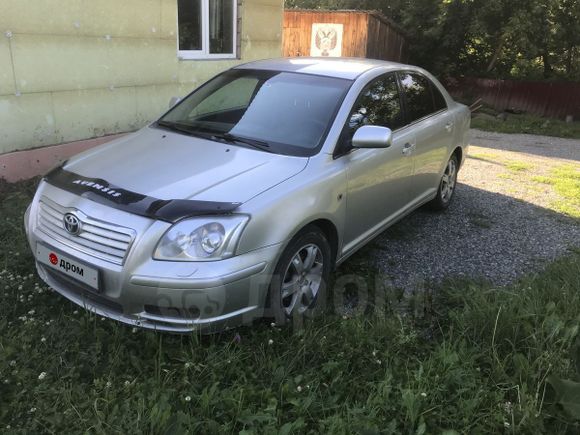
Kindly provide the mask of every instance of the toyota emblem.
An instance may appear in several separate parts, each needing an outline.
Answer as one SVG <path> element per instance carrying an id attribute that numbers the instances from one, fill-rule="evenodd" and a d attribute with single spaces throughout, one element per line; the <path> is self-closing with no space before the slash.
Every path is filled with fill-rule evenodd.
<path id="1" fill-rule="evenodd" d="M 81 222 L 77 216 L 71 213 L 68 213 L 64 215 L 63 221 L 65 230 L 69 233 L 73 235 L 77 235 L 80 233 L 81 229 Z"/>

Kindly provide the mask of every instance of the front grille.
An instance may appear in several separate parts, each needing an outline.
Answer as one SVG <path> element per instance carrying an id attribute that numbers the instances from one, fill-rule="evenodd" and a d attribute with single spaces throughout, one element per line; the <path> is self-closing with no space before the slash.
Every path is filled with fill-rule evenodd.
<path id="1" fill-rule="evenodd" d="M 126 255 L 135 236 L 135 232 L 131 229 L 122 227 L 91 218 L 76 210 L 63 207 L 43 196 L 39 203 L 38 228 L 50 237 L 87 254 L 119 265 L 123 264 Z M 64 229 L 64 215 L 72 211 L 82 222 L 81 232 L 77 235 L 73 235 Z"/>

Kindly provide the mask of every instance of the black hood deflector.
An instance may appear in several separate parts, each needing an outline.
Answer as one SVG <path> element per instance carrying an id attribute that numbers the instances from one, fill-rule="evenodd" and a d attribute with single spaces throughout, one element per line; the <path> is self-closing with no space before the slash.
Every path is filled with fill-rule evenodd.
<path id="1" fill-rule="evenodd" d="M 104 205 L 137 215 L 173 223 L 185 218 L 199 216 L 221 214 L 229 214 L 239 207 L 242 203 L 219 202 L 177 199 L 169 200 L 163 200 L 130 191 L 113 185 L 105 180 L 96 178 L 90 178 L 71 172 L 59 167 L 45 175 L 44 180 L 51 185 Z"/>

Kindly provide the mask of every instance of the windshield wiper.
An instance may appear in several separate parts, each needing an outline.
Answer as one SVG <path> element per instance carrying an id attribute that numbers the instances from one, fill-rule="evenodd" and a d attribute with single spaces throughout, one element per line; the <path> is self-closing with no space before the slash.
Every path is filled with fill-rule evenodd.
<path id="1" fill-rule="evenodd" d="M 231 143 L 236 143 L 234 142 L 242 143 L 261 150 L 271 152 L 270 149 L 269 151 L 270 146 L 268 142 L 256 139 L 252 139 L 239 136 L 227 132 L 225 133 L 216 133 L 212 135 L 215 139 L 224 140 Z"/>
<path id="2" fill-rule="evenodd" d="M 158 121 L 156 125 L 175 131 L 183 133 L 188 135 L 195 136 L 207 139 L 211 138 L 213 135 L 206 133 L 200 131 L 196 128 L 187 124 L 165 121 Z"/>
<path id="3" fill-rule="evenodd" d="M 231 143 L 236 143 L 236 142 L 245 144 L 257 149 L 270 152 L 270 146 L 267 142 L 256 139 L 252 139 L 239 136 L 227 132 L 223 133 L 210 132 L 212 130 L 202 131 L 200 129 L 187 124 L 167 121 L 158 121 L 156 125 L 175 131 L 183 133 L 188 135 L 200 137 L 206 139 L 224 141 Z"/>

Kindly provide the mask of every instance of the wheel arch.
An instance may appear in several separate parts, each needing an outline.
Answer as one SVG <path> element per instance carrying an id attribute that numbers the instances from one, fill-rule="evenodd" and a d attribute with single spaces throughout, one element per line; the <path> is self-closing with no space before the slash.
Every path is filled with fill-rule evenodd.
<path id="1" fill-rule="evenodd" d="M 276 259 L 276 264 L 277 264 L 281 256 L 293 239 L 294 239 L 302 233 L 309 227 L 314 226 L 318 228 L 325 236 L 331 248 L 332 264 L 333 270 L 335 266 L 340 243 L 340 239 L 337 225 L 330 219 L 323 217 L 319 217 L 302 223 L 296 227 L 296 229 L 285 242 L 280 249 Z"/>
<path id="2" fill-rule="evenodd" d="M 340 243 L 338 230 L 336 224 L 330 219 L 322 217 L 318 217 L 297 226 L 296 230 L 289 236 L 285 243 L 283 243 L 276 256 L 274 264 L 274 268 L 276 268 L 286 250 L 293 240 L 304 232 L 310 227 L 317 227 L 324 235 L 329 243 L 331 250 L 331 273 L 336 266 L 336 260 Z M 264 305 L 266 308 L 270 308 L 272 287 L 270 284 L 265 295 Z"/>
<path id="3" fill-rule="evenodd" d="M 321 218 L 311 222 L 302 228 L 304 229 L 308 226 L 313 225 L 319 228 L 324 234 L 331 247 L 332 261 L 332 265 L 333 269 L 338 254 L 338 250 L 339 238 L 338 231 L 334 223 L 328 219 Z"/>
<path id="4" fill-rule="evenodd" d="M 452 156 L 456 156 L 458 161 L 459 168 L 461 168 L 461 167 L 463 163 L 463 150 L 461 146 L 459 146 L 455 148 L 451 155 Z"/>

